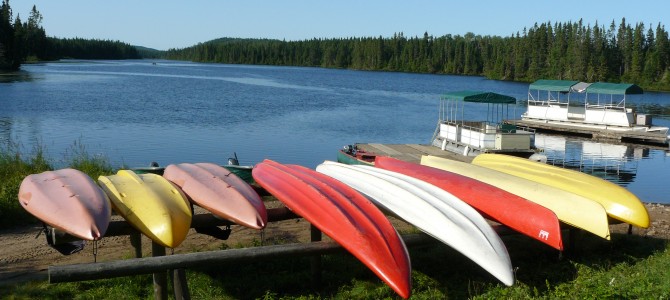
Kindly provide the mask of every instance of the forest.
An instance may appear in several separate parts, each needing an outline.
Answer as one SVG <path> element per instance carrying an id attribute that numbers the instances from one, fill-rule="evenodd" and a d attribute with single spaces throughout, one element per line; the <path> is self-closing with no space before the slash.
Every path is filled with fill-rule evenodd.
<path id="1" fill-rule="evenodd" d="M 9 0 L 4 0 L 0 6 L 0 70 L 19 70 L 21 63 L 34 61 L 53 60 L 65 58 L 90 59 L 132 59 L 141 58 L 136 48 L 130 45 L 117 41 L 95 40 L 76 38 L 63 38 L 47 37 L 45 30 L 41 25 L 43 17 L 36 7 L 33 7 L 26 22 L 22 22 L 19 13 L 14 20 Z"/>
<path id="2" fill-rule="evenodd" d="M 670 42 L 664 26 L 659 24 L 654 28 L 641 23 L 629 24 L 623 18 L 618 25 L 614 21 L 607 27 L 598 24 L 585 26 L 582 21 L 574 22 L 537 24 L 507 37 L 476 35 L 472 33 L 435 37 L 426 33 L 421 37 L 406 37 L 402 32 L 390 37 L 377 37 L 288 41 L 260 39 L 218 39 L 182 49 L 170 49 L 165 54 L 165 58 L 201 62 L 295 66 L 306 66 L 334 68 L 484 76 L 493 79 L 530 82 L 541 78 L 578 80 L 592 82 L 602 81 L 635 83 L 647 89 L 670 91 Z"/>

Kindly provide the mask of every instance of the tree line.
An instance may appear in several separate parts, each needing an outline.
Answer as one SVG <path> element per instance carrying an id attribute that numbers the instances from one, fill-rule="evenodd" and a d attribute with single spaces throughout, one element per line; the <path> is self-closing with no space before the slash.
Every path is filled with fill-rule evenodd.
<path id="1" fill-rule="evenodd" d="M 23 22 L 18 14 L 12 22 L 13 14 L 8 0 L 4 0 L 0 6 L 0 70 L 18 70 L 23 62 L 29 61 L 52 60 L 64 58 L 91 59 L 128 59 L 141 58 L 136 48 L 128 44 L 116 41 L 74 38 L 69 39 L 63 38 L 47 37 L 44 29 L 41 24 L 43 17 L 34 5 L 27 20 Z"/>
<path id="2" fill-rule="evenodd" d="M 421 37 L 406 37 L 402 32 L 390 37 L 343 38 L 335 39 L 315 39 L 299 41 L 288 41 L 261 39 L 218 39 L 182 49 L 170 49 L 165 54 L 165 58 L 203 62 L 300 66 L 446 74 L 479 75 L 494 79 L 531 82 L 540 78 L 589 81 L 632 82 L 649 89 L 670 90 L 670 41 L 663 25 L 645 27 L 643 23 L 629 24 L 623 18 L 618 26 L 614 21 L 607 27 L 597 24 L 592 26 L 577 22 L 536 24 L 532 27 L 507 37 L 476 35 L 472 33 L 435 37 L 426 33 Z"/>

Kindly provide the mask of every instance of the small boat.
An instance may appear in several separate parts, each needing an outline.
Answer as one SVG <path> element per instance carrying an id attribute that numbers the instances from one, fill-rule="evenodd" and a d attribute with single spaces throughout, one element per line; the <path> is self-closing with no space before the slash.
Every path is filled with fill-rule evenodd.
<path id="1" fill-rule="evenodd" d="M 589 135 L 595 138 L 617 139 L 636 142 L 667 145 L 670 139 L 668 127 L 653 126 L 651 115 L 637 113 L 633 107 L 627 106 L 626 95 L 642 94 L 644 90 L 635 84 L 598 82 L 592 83 L 564 80 L 539 80 L 529 85 L 527 105 L 527 111 L 523 113 L 520 120 L 510 120 L 505 123 L 527 126 L 535 129 L 581 135 Z"/>
<path id="2" fill-rule="evenodd" d="M 610 218 L 643 228 L 648 228 L 650 221 L 647 210 L 638 197 L 626 189 L 603 179 L 577 171 L 566 169 L 507 155 L 479 155 L 471 163 L 484 167 L 547 185 L 579 195 L 601 204 L 605 209 Z"/>
<path id="3" fill-rule="evenodd" d="M 285 165 L 269 160 L 265 160 L 255 166 L 252 173 L 257 183 L 267 190 L 294 212 L 304 218 L 346 249 L 368 267 L 397 293 L 404 298 L 408 298 L 411 292 L 410 281 L 411 268 L 408 253 L 404 243 L 386 216 L 363 196 L 350 187 L 334 179 L 304 167 L 293 165 Z"/>
<path id="4" fill-rule="evenodd" d="M 553 211 L 562 222 L 589 232 L 608 240 L 610 239 L 610 235 L 608 219 L 606 212 L 602 205 L 584 197 L 556 188 L 504 173 L 479 166 L 433 156 L 422 156 L 420 164 L 459 174 L 497 187 L 543 206 Z"/>
<path id="5" fill-rule="evenodd" d="M 476 263 L 506 285 L 511 286 L 514 282 L 510 258 L 506 249 L 500 238 L 493 229 L 479 213 L 462 201 L 451 194 L 439 188 L 424 181 L 401 174 L 369 166 L 357 165 L 348 165 L 327 161 L 316 167 L 317 171 L 332 177 L 343 182 L 366 195 L 378 205 L 385 210 L 392 213 L 461 253 Z"/>
<path id="6" fill-rule="evenodd" d="M 516 231 L 535 239 L 559 250 L 563 250 L 560 222 L 555 214 L 549 209 L 511 193 L 474 179 L 446 171 L 413 163 L 403 161 L 389 157 L 378 156 L 375 161 L 375 167 L 404 174 L 427 182 L 443 189 L 467 203 L 480 212 L 483 216 L 500 223 Z"/>
<path id="7" fill-rule="evenodd" d="M 267 216 L 266 207 L 259 196 L 252 187 L 226 168 L 210 163 L 182 163 L 168 165 L 163 172 L 163 177 L 176 184 L 193 202 L 220 217 L 253 229 L 263 229 L 267 223 Z"/>
<path id="8" fill-rule="evenodd" d="M 509 114 L 509 104 L 516 104 L 516 98 L 491 92 L 473 91 L 458 91 L 445 93 L 440 99 L 439 117 L 435 131 L 431 140 L 433 145 L 445 150 L 466 156 L 475 156 L 481 153 L 507 153 L 525 157 L 535 154 L 534 137 L 535 130 L 504 123 L 505 113 Z M 466 102 L 472 105 L 487 104 L 487 120 L 476 121 L 462 119 L 466 109 Z"/>
<path id="9" fill-rule="evenodd" d="M 157 243 L 166 247 L 173 248 L 177 247 L 185 240 L 191 224 L 192 214 L 190 203 L 182 191 L 176 186 L 160 175 L 152 174 L 137 174 L 130 170 L 119 170 L 116 175 L 100 176 L 97 181 L 110 199 L 114 210 L 120 215 L 125 218 L 128 223 Z"/>
<path id="10" fill-rule="evenodd" d="M 24 209 L 45 223 L 57 229 L 79 238 L 87 240 L 98 240 L 104 236 L 109 224 L 111 216 L 111 209 L 110 200 L 95 182 L 86 174 L 77 170 L 70 168 L 28 175 L 22 182 L 19 189 L 18 198 L 19 202 Z"/>
<path id="11" fill-rule="evenodd" d="M 233 157 L 228 158 L 228 163 L 221 166 L 233 173 L 238 177 L 249 184 L 253 184 L 255 183 L 252 176 L 252 170 L 253 166 L 245 165 L 239 165 L 239 161 L 235 152 Z M 137 167 L 130 169 L 140 174 L 150 173 L 162 175 L 165 169 L 164 167 L 160 167 L 157 162 L 152 162 L 149 167 Z"/>
<path id="12" fill-rule="evenodd" d="M 359 164 L 364 165 L 373 165 L 376 154 L 367 152 L 358 148 L 356 144 L 353 145 L 348 145 L 339 150 L 337 154 L 337 161 L 341 163 L 353 165 Z"/>

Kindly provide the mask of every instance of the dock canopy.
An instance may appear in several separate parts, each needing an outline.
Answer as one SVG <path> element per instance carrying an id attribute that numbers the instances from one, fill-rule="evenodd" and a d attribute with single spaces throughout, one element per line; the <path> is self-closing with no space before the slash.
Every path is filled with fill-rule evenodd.
<path id="1" fill-rule="evenodd" d="M 509 96 L 495 93 L 491 92 L 473 91 L 457 91 L 455 92 L 451 92 L 445 93 L 442 97 L 442 99 L 446 99 L 455 100 L 466 102 L 488 103 L 505 104 L 511 104 L 516 103 L 516 98 Z"/>
<path id="2" fill-rule="evenodd" d="M 531 90 L 539 90 L 555 92 L 566 92 L 566 93 L 571 91 L 571 87 L 579 83 L 579 81 L 559 80 L 538 80 L 530 85 L 529 88 Z"/>
<path id="3" fill-rule="evenodd" d="M 612 83 L 598 82 L 590 85 L 586 90 L 587 93 L 607 94 L 616 95 L 639 94 L 643 94 L 643 89 L 635 84 L 619 83 Z"/>

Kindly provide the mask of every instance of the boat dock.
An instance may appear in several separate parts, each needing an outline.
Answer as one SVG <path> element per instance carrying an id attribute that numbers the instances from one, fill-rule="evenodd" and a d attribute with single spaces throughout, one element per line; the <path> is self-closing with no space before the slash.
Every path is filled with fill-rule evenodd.
<path id="1" fill-rule="evenodd" d="M 365 143 L 357 143 L 356 145 L 358 149 L 378 155 L 387 156 L 410 162 L 419 163 L 422 155 L 430 155 L 466 162 L 471 162 L 474 157 L 461 155 L 448 151 L 444 151 L 437 147 L 431 145 L 415 144 L 393 144 Z"/>
<path id="2" fill-rule="evenodd" d="M 576 125 L 571 125 L 566 123 L 562 124 L 554 122 L 549 122 L 530 120 L 507 120 L 506 123 L 522 127 L 526 127 L 535 129 L 541 131 L 577 135 L 588 137 L 597 140 L 615 140 L 621 142 L 640 143 L 662 145 L 668 145 L 668 137 L 660 132 L 646 131 L 620 130 L 614 130 L 603 127 L 603 128 L 588 127 Z"/>

